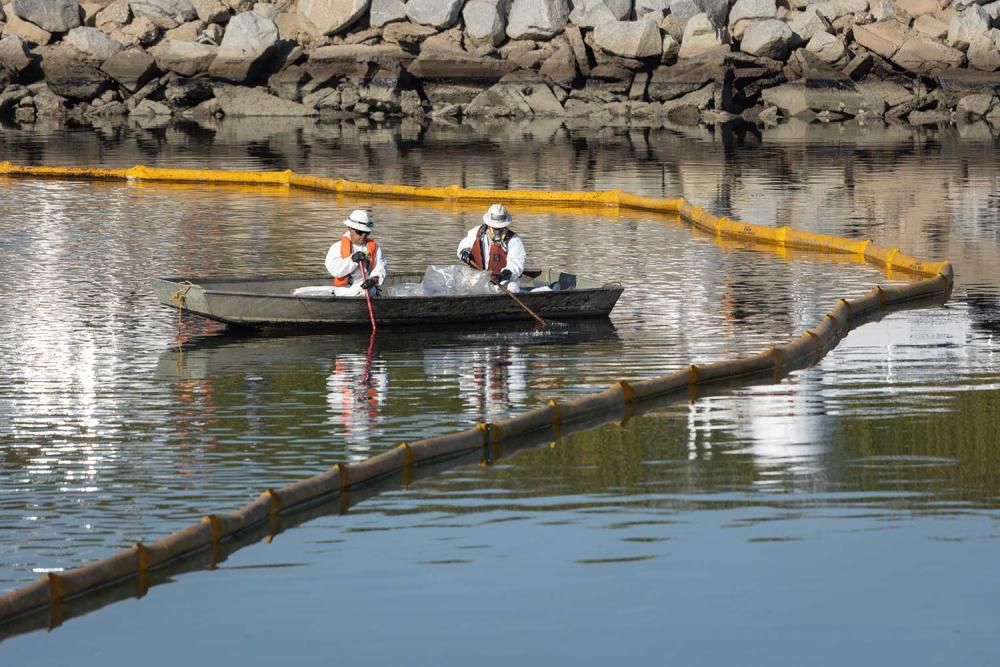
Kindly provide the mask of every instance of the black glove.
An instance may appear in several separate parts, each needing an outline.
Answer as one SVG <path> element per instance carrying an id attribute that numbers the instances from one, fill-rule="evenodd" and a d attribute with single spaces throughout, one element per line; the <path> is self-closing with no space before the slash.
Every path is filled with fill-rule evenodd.
<path id="1" fill-rule="evenodd" d="M 355 251 L 351 256 L 351 258 L 354 262 L 359 263 L 368 259 L 368 254 L 364 251 Z"/>
<path id="2" fill-rule="evenodd" d="M 512 272 L 508 269 L 503 269 L 500 273 L 498 277 L 498 282 L 506 282 L 511 280 L 513 276 Z"/>
<path id="3" fill-rule="evenodd" d="M 461 251 L 460 256 L 461 261 L 467 264 L 471 264 L 471 253 L 469 249 L 465 249 Z"/>
<path id="4" fill-rule="evenodd" d="M 365 290 L 371 289 L 372 287 L 377 285 L 378 283 L 377 279 L 373 278 L 374 277 L 370 277 L 366 279 L 361 283 L 361 288 Z"/>

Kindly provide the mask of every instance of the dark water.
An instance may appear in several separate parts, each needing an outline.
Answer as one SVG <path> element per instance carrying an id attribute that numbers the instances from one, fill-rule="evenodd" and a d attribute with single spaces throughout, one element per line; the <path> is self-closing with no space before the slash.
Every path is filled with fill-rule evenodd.
<path id="1" fill-rule="evenodd" d="M 0 645 L 5 665 L 221 661 L 228 664 L 347 658 L 361 663 L 658 662 L 993 664 L 1000 654 L 996 565 L 1000 511 L 1000 343 L 1000 160 L 994 139 L 976 139 L 969 128 L 921 131 L 851 126 L 783 126 L 764 133 L 570 127 L 549 123 L 381 128 L 266 121 L 213 126 L 111 127 L 90 131 L 2 128 L 0 158 L 22 164 L 280 169 L 377 182 L 498 188 L 609 189 L 686 198 L 723 216 L 877 241 L 927 259 L 949 259 L 956 265 L 956 290 L 945 306 L 900 312 L 854 331 L 816 366 L 781 382 L 725 391 L 561 440 L 486 467 L 462 467 L 383 494 L 234 554 L 216 570 L 188 574 L 150 594 Z M 601 390 L 616 379 L 662 375 L 686 364 L 753 353 L 801 334 L 837 302 L 899 277 L 831 256 L 776 253 L 718 243 L 671 219 L 619 213 L 512 209 L 534 265 L 550 264 L 627 287 L 609 323 L 570 331 L 452 331 L 382 336 L 368 368 L 366 336 L 234 338 L 192 318 L 178 325 L 176 313 L 156 303 L 146 281 L 154 275 L 244 275 L 321 271 L 323 257 L 351 207 L 371 204 L 392 271 L 451 263 L 459 237 L 482 215 L 476 208 L 353 200 L 280 189 L 0 179 L 0 183 L 0 525 L 0 592 L 171 532 L 211 512 L 231 511 L 258 493 L 411 439 L 530 408 L 550 398 Z"/>

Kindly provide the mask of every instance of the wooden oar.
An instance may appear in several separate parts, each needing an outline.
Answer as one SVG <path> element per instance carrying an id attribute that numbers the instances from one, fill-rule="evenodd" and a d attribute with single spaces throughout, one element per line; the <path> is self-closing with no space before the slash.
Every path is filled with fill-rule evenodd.
<path id="1" fill-rule="evenodd" d="M 540 326 L 547 328 L 552 327 L 551 323 L 540 316 L 522 301 L 513 293 L 496 280 L 492 283 L 509 296 L 520 306 L 525 310 L 537 321 Z M 482 270 L 471 258 L 468 262 L 469 266 L 477 270 Z"/>

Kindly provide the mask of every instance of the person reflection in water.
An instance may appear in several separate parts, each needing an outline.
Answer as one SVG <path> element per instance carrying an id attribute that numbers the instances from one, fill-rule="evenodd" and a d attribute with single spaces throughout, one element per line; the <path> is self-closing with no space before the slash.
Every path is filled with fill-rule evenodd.
<path id="1" fill-rule="evenodd" d="M 520 292 L 519 281 L 526 261 L 526 251 L 520 236 L 508 228 L 513 221 L 506 208 L 501 204 L 493 204 L 483 216 L 483 224 L 470 230 L 459 244 L 457 254 L 460 260 L 476 269 L 490 271 L 492 280 L 512 292 Z"/>
<path id="2" fill-rule="evenodd" d="M 343 427 L 351 460 L 365 459 L 372 446 L 372 436 L 378 424 L 381 409 L 385 401 L 389 379 L 383 364 L 373 364 L 371 357 L 364 354 L 341 354 L 334 359 L 333 367 L 327 381 L 327 401 L 330 412 L 328 420 L 335 425 Z"/>
<path id="3" fill-rule="evenodd" d="M 359 209 L 353 211 L 343 223 L 348 228 L 337 242 L 331 245 L 326 256 L 325 265 L 327 270 L 333 278 L 335 296 L 350 297 L 362 296 L 367 289 L 372 296 L 378 295 L 380 287 L 387 277 L 387 267 L 381 247 L 370 238 L 374 227 L 374 221 L 368 211 Z"/>
<path id="4" fill-rule="evenodd" d="M 442 350 L 427 350 L 424 354 L 425 373 L 430 377 L 455 377 L 457 381 L 464 409 L 478 420 L 491 421 L 510 415 L 513 409 L 523 406 L 527 399 L 526 364 L 519 346 L 504 346 L 453 348 Z"/>

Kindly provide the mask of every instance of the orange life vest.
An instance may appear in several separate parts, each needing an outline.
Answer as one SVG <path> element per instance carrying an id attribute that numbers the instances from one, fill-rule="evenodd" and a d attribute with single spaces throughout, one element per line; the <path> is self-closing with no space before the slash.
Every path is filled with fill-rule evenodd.
<path id="1" fill-rule="evenodd" d="M 507 229 L 494 230 L 485 224 L 480 226 L 475 242 L 471 249 L 471 257 L 473 265 L 488 270 L 496 279 L 506 266 L 509 244 L 512 239 L 516 237 L 516 233 L 512 232 Z M 483 242 L 489 242 L 488 250 L 489 260 L 488 264 L 484 263 L 482 252 Z"/>
<path id="2" fill-rule="evenodd" d="M 370 274 L 373 265 L 372 263 L 377 255 L 378 246 L 374 241 L 369 239 L 366 243 L 366 248 L 369 254 L 369 260 L 364 261 L 366 274 Z M 341 236 L 341 257 L 346 259 L 353 254 L 351 241 L 349 236 Z M 353 282 L 352 273 L 346 276 L 333 278 L 333 286 L 340 287 L 350 286 Z"/>

